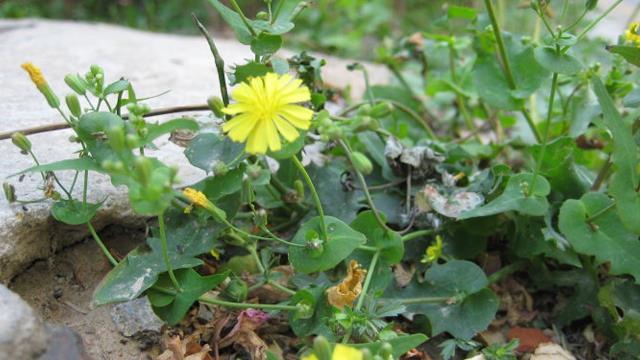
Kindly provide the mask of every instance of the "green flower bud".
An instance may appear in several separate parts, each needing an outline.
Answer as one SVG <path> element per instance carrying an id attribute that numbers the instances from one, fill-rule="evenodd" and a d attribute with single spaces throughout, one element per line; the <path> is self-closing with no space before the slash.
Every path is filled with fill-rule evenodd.
<path id="1" fill-rule="evenodd" d="M 324 251 L 324 242 L 319 238 L 319 234 L 313 230 L 309 230 L 305 236 L 307 242 L 305 248 L 305 249 L 311 257 L 316 258 L 322 255 Z"/>
<path id="2" fill-rule="evenodd" d="M 269 19 L 269 15 L 268 13 L 264 11 L 261 11 L 256 14 L 256 19 L 259 20 L 268 21 Z"/>
<path id="3" fill-rule="evenodd" d="M 44 84 L 43 86 L 39 87 L 40 92 L 43 94 L 47 102 L 51 108 L 57 109 L 60 107 L 60 103 L 59 99 L 55 93 L 53 91 L 48 84 Z"/>
<path id="4" fill-rule="evenodd" d="M 151 164 L 151 160 L 144 156 L 140 156 L 135 159 L 135 170 L 138 176 L 138 178 L 143 184 L 147 184 L 151 178 L 152 173 L 153 169 L 153 165 Z"/>
<path id="5" fill-rule="evenodd" d="M 32 144 L 23 133 L 19 132 L 18 132 L 11 134 L 11 139 L 13 144 L 20 149 L 23 154 L 27 154 L 31 151 L 32 147 Z"/>
<path id="6" fill-rule="evenodd" d="M 260 176 L 262 169 L 259 165 L 255 164 L 252 164 L 247 166 L 246 171 L 247 175 L 252 179 L 258 179 Z"/>
<path id="7" fill-rule="evenodd" d="M 362 348 L 364 349 L 361 349 L 362 355 L 362 360 L 373 360 L 373 355 L 372 355 L 370 350 L 366 348 Z"/>
<path id="8" fill-rule="evenodd" d="M 294 186 L 298 199 L 304 199 L 305 197 L 305 190 L 303 182 L 299 179 L 298 179 L 294 181 Z"/>
<path id="9" fill-rule="evenodd" d="M 236 277 L 231 279 L 224 291 L 224 294 L 232 300 L 236 302 L 242 302 L 246 300 L 248 293 L 248 287 L 246 283 L 242 280 Z"/>
<path id="10" fill-rule="evenodd" d="M 370 175 L 373 170 L 373 166 L 371 162 L 366 155 L 355 150 L 352 154 L 352 159 L 354 168 L 358 171 L 366 175 Z"/>
<path id="11" fill-rule="evenodd" d="M 379 124 L 377 120 L 374 118 L 370 116 L 364 116 L 360 117 L 357 117 L 354 121 L 355 131 L 360 132 L 360 131 L 375 130 L 379 128 Z"/>
<path id="12" fill-rule="evenodd" d="M 369 115 L 372 109 L 372 106 L 369 104 L 363 104 L 365 105 L 361 105 L 358 109 L 358 114 L 365 115 Z"/>
<path id="13" fill-rule="evenodd" d="M 69 74 L 65 76 L 64 80 L 65 82 L 76 94 L 85 96 L 86 92 L 86 88 L 87 86 L 86 81 L 76 74 Z"/>
<path id="14" fill-rule="evenodd" d="M 314 309 L 313 304 L 306 300 L 303 300 L 296 304 L 296 309 L 294 318 L 297 319 L 309 319 L 313 317 L 314 313 Z"/>
<path id="15" fill-rule="evenodd" d="M 229 170 L 229 169 L 225 162 L 224 162 L 220 160 L 216 160 L 213 165 L 212 169 L 214 176 L 219 176 L 217 175 L 223 176 L 227 174 Z"/>
<path id="16" fill-rule="evenodd" d="M 333 126 L 327 130 L 327 134 L 331 140 L 340 140 L 343 136 L 343 129 L 337 126 Z"/>
<path id="17" fill-rule="evenodd" d="M 382 102 L 372 107 L 371 111 L 369 113 L 370 116 L 376 118 L 380 118 L 388 116 L 393 110 L 394 108 L 392 104 L 388 102 Z"/>
<path id="18" fill-rule="evenodd" d="M 81 109 L 78 97 L 74 94 L 69 94 L 65 97 L 65 101 L 67 106 L 72 114 L 77 117 L 80 117 L 81 113 Z"/>
<path id="19" fill-rule="evenodd" d="M 103 74 L 104 71 L 103 70 L 99 65 L 94 64 L 90 66 L 90 70 L 93 75 L 95 76 L 99 74 Z"/>
<path id="20" fill-rule="evenodd" d="M 594 10 L 597 6 L 598 4 L 598 0 L 587 0 L 586 4 L 585 6 L 588 11 Z"/>
<path id="21" fill-rule="evenodd" d="M 107 137 L 108 137 L 111 148 L 117 151 L 121 150 L 125 148 L 125 135 L 124 130 L 122 126 L 114 126 L 107 129 L 106 132 Z"/>
<path id="22" fill-rule="evenodd" d="M 207 103 L 209 107 L 217 118 L 224 118 L 225 114 L 221 111 L 225 107 L 223 102 L 221 98 L 217 96 L 212 96 L 207 99 Z"/>
<path id="23" fill-rule="evenodd" d="M 129 133 L 131 134 L 127 134 L 125 138 L 125 142 L 128 148 L 132 149 L 140 147 L 140 139 L 137 135 L 133 134 Z"/>
<path id="24" fill-rule="evenodd" d="M 15 194 L 15 187 L 12 185 L 4 181 L 3 186 L 3 190 L 6 200 L 10 203 L 14 203 L 17 199 L 17 198 Z"/>
<path id="25" fill-rule="evenodd" d="M 313 349 L 315 354 L 318 358 L 318 360 L 331 360 L 332 350 L 331 344 L 329 342 L 324 336 L 319 336 L 314 339 L 313 345 Z"/>
<path id="26" fill-rule="evenodd" d="M 114 169 L 114 162 L 111 160 L 105 160 L 101 162 L 101 166 L 104 170 L 109 171 L 115 170 Z"/>
<path id="27" fill-rule="evenodd" d="M 379 350 L 378 353 L 384 360 L 393 360 L 393 350 L 392 345 L 388 343 L 384 343 Z"/>
<path id="28" fill-rule="evenodd" d="M 263 209 L 258 209 L 254 214 L 254 221 L 255 225 L 259 227 L 266 226 L 268 222 L 268 216 L 267 211 Z"/>

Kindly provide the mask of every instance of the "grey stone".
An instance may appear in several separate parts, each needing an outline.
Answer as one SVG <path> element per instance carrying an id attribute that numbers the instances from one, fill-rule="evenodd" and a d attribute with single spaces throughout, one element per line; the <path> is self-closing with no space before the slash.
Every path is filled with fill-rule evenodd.
<path id="1" fill-rule="evenodd" d="M 20 67 L 23 62 L 30 61 L 39 66 L 51 86 L 61 99 L 70 91 L 62 80 L 67 73 L 85 73 L 91 64 L 100 64 L 105 70 L 107 81 L 114 81 L 122 76 L 132 81 L 139 97 L 148 97 L 170 90 L 169 94 L 146 101 L 152 108 L 203 103 L 207 97 L 218 93 L 218 83 L 208 45 L 201 37 L 151 33 L 111 25 L 58 21 L 26 19 L 22 20 L 0 20 L 0 120 L 0 132 L 58 123 L 63 120 L 50 108 Z M 3 197 L 0 201 L 0 283 L 6 283 L 35 260 L 48 257 L 55 251 L 87 236 L 88 232 L 84 226 L 71 227 L 58 224 L 49 217 L 50 203 L 31 204 L 26 206 L 11 205 Z M 114 223 L 130 226 L 141 223 L 141 219 L 130 210 L 125 189 L 113 187 L 107 177 L 91 174 L 89 201 L 97 202 L 106 199 L 93 222 L 97 230 Z M 14 185 L 19 198 L 23 200 L 41 198 L 41 180 L 38 174 L 30 174 L 22 178 L 8 176 L 33 165 L 30 158 L 21 154 L 8 140 L 0 141 L 0 178 Z M 28 136 L 41 163 L 48 163 L 73 157 L 78 146 L 69 142 L 70 129 Z M 182 149 L 164 137 L 156 141 L 157 149 L 148 154 L 178 167 L 182 185 L 193 183 L 205 175 L 202 171 L 189 165 L 182 154 Z M 326 81 L 336 87 L 350 85 L 355 98 L 363 93 L 362 73 L 346 71 L 347 61 L 324 56 L 328 63 L 323 72 Z M 228 68 L 250 57 L 249 49 L 234 40 L 218 39 L 217 44 Z M 386 82 L 389 74 L 378 67 L 373 67 L 369 71 L 373 85 Z M 72 180 L 73 172 L 59 172 L 62 183 L 69 185 Z M 161 121 L 170 116 L 152 118 Z M 281 56 L 290 56 L 289 52 L 283 51 Z M 77 185 L 76 196 L 81 191 Z"/>
<path id="2" fill-rule="evenodd" d="M 134 300 L 114 305 L 111 310 L 111 317 L 118 330 L 123 336 L 136 338 L 143 334 L 155 333 L 159 335 L 164 322 L 156 316 L 152 309 L 147 297 L 142 297 Z"/>
<path id="3" fill-rule="evenodd" d="M 47 345 L 48 337 L 44 324 L 31 307 L 26 303 L 16 294 L 11 291 L 0 283 L 0 359 L 25 360 L 29 360 L 34 359 L 44 351 Z"/>
<path id="4" fill-rule="evenodd" d="M 84 343 L 80 335 L 70 328 L 65 326 L 49 324 L 47 327 L 47 331 L 49 335 L 49 340 L 46 352 L 39 357 L 38 360 L 93 360 L 86 352 Z"/>

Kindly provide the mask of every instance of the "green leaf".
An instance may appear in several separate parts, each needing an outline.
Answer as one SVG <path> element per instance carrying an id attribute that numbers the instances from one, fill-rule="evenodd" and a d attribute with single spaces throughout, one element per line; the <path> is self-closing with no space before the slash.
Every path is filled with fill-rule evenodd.
<path id="1" fill-rule="evenodd" d="M 403 334 L 387 340 L 360 344 L 350 344 L 348 346 L 362 349 L 367 348 L 372 354 L 376 354 L 379 351 L 383 344 L 387 343 L 391 345 L 393 358 L 398 358 L 425 342 L 428 338 L 423 334 L 413 334 L 409 335 Z"/>
<path id="2" fill-rule="evenodd" d="M 167 134 L 180 129 L 186 130 L 197 131 L 199 127 L 198 123 L 195 120 L 187 118 L 180 118 L 178 119 L 173 119 L 165 122 L 161 124 L 147 124 L 148 133 L 146 135 L 142 140 L 142 144 L 147 144 L 152 142 L 152 141 L 165 134 Z"/>
<path id="3" fill-rule="evenodd" d="M 524 215 L 537 216 L 542 216 L 547 212 L 549 205 L 546 197 L 550 192 L 550 186 L 547 180 L 543 177 L 539 175 L 535 185 L 535 189 L 531 195 L 527 197 L 527 193 L 531 187 L 531 183 L 534 175 L 530 173 L 521 173 L 511 177 L 508 182 L 505 189 L 502 194 L 489 203 L 481 207 L 463 213 L 458 219 L 465 219 L 488 216 L 510 211 L 516 211 Z"/>
<path id="4" fill-rule="evenodd" d="M 218 0 L 208 0 L 212 5 L 218 12 L 225 21 L 233 30 L 237 38 L 241 43 L 246 45 L 250 45 L 253 38 L 250 32 L 246 26 L 243 22 L 239 14 L 224 5 Z"/>
<path id="5" fill-rule="evenodd" d="M 244 174 L 244 165 L 228 172 L 223 175 L 219 175 L 207 178 L 195 185 L 193 187 L 202 191 L 210 200 L 215 201 L 223 197 L 240 191 L 242 187 L 242 181 Z"/>
<path id="6" fill-rule="evenodd" d="M 366 245 L 380 249 L 380 257 L 385 263 L 390 265 L 399 263 L 403 259 L 404 253 L 404 244 L 400 235 L 396 232 L 390 231 L 381 227 L 377 221 L 373 212 L 369 210 L 359 213 L 357 218 L 351 223 L 351 227 L 355 230 L 363 234 L 367 239 Z"/>
<path id="7" fill-rule="evenodd" d="M 254 20 L 252 23 L 255 29 L 258 30 L 267 32 L 273 35 L 281 35 L 291 31 L 294 27 L 293 19 L 296 14 L 300 12 L 301 8 L 308 6 L 308 4 L 299 0 L 281 0 L 277 4 L 273 4 L 274 8 L 280 8 L 279 13 L 276 19 L 272 23 L 262 20 Z"/>
<path id="8" fill-rule="evenodd" d="M 611 274 L 630 274 L 635 277 L 637 283 L 640 282 L 640 241 L 636 235 L 625 229 L 616 213 L 606 210 L 614 202 L 602 193 L 587 193 L 579 200 L 566 200 L 560 209 L 559 220 L 559 228 L 576 251 L 583 254 L 593 255 L 599 263 L 610 262 Z M 588 221 L 595 214 L 599 215 L 592 220 Z"/>
<path id="9" fill-rule="evenodd" d="M 402 290 L 394 289 L 386 292 L 384 298 L 391 301 L 401 301 L 410 312 L 425 314 L 429 319 L 432 329 L 432 335 L 436 335 L 446 331 L 457 338 L 470 339 L 478 332 L 486 329 L 493 319 L 498 308 L 498 300 L 494 293 L 488 288 L 488 280 L 482 269 L 473 263 L 460 260 L 454 260 L 442 265 L 434 265 L 425 274 L 425 281 L 421 283 L 413 282 Z"/>
<path id="10" fill-rule="evenodd" d="M 54 218 L 59 221 L 71 225 L 78 225 L 87 223 L 95 216 L 96 212 L 103 203 L 99 203 L 95 204 L 91 203 L 83 204 L 82 202 L 75 200 L 62 200 L 55 202 L 51 209 L 51 213 Z"/>
<path id="11" fill-rule="evenodd" d="M 170 325 L 174 325 L 180 322 L 191 307 L 198 299 L 202 295 L 208 291 L 216 287 L 228 277 L 228 273 L 224 273 L 207 276 L 200 276 L 194 269 L 183 269 L 175 271 L 175 275 L 182 290 L 174 295 L 172 301 L 168 304 L 164 306 L 153 306 L 153 309 L 156 314 Z M 167 289 L 172 289 L 172 284 L 167 273 L 165 273 L 157 280 L 157 285 Z M 159 290 L 152 288 L 147 291 L 148 294 L 161 293 Z"/>
<path id="12" fill-rule="evenodd" d="M 474 20 L 477 16 L 477 10 L 473 8 L 469 7 L 462 6 L 450 5 L 447 10 L 447 15 L 449 19 L 458 18 L 470 20 Z"/>
<path id="13" fill-rule="evenodd" d="M 326 287 L 310 286 L 307 283 L 307 288 L 296 293 L 291 299 L 291 304 L 296 304 L 302 301 L 314 307 L 313 316 L 309 318 L 303 318 L 297 317 L 295 312 L 289 312 L 288 316 L 289 324 L 292 330 L 296 336 L 301 337 L 312 335 L 320 335 L 324 336 L 331 341 L 335 339 L 335 334 L 328 325 L 329 321 L 335 317 L 334 313 L 338 310 L 329 304 L 325 293 Z"/>
<path id="14" fill-rule="evenodd" d="M 244 82 L 253 77 L 259 77 L 265 75 L 271 71 L 269 67 L 263 64 L 254 62 L 253 61 L 246 64 L 237 66 L 235 68 L 234 75 L 235 83 L 238 84 Z"/>
<path id="15" fill-rule="evenodd" d="M 97 164 L 95 160 L 87 157 L 82 157 L 84 158 L 70 159 L 58 161 L 52 163 L 35 166 L 26 169 L 14 174 L 13 174 L 8 177 L 13 177 L 19 175 L 31 172 L 41 172 L 56 171 L 71 170 L 82 171 L 86 170 L 99 172 L 103 172 L 102 168 Z"/>
<path id="16" fill-rule="evenodd" d="M 291 241 L 294 243 L 306 246 L 304 247 L 289 246 L 289 260 L 291 264 L 296 270 L 305 274 L 320 271 L 332 269 L 353 252 L 359 246 L 366 242 L 366 237 L 361 233 L 354 230 L 339 219 L 329 216 L 325 216 L 325 220 L 328 234 L 328 239 L 324 242 L 322 251 L 315 252 L 307 247 L 308 241 L 321 238 L 322 231 L 319 217 L 311 218 L 302 225 Z"/>
<path id="17" fill-rule="evenodd" d="M 636 191 L 638 187 L 638 179 L 637 168 L 638 164 L 637 147 L 630 128 L 624 122 L 602 82 L 597 76 L 592 78 L 594 91 L 602 108 L 604 125 L 610 130 L 613 137 L 613 161 L 616 167 L 616 171 L 612 176 L 609 185 L 608 191 L 616 201 L 616 207 L 622 223 L 636 234 L 640 234 L 640 197 Z"/>
<path id="18" fill-rule="evenodd" d="M 105 96 L 111 94 L 119 93 L 124 91 L 128 88 L 130 84 L 128 80 L 121 79 L 108 85 L 103 91 L 103 95 Z"/>
<path id="19" fill-rule="evenodd" d="M 343 161 L 335 159 L 321 168 L 311 164 L 307 169 L 312 180 L 315 185 L 325 212 L 328 215 L 334 216 L 346 222 L 352 222 L 356 217 L 357 211 L 362 207 L 359 203 L 359 199 L 363 196 L 361 190 L 354 190 L 346 189 L 342 182 L 342 174 L 349 170 L 344 161 Z"/>
<path id="20" fill-rule="evenodd" d="M 636 66 L 640 66 L 640 48 L 633 46 L 613 45 L 615 46 L 607 46 L 607 50 L 612 53 L 618 54 L 622 56 L 626 61 Z"/>
<path id="21" fill-rule="evenodd" d="M 259 56 L 266 56 L 271 55 L 278 51 L 283 44 L 283 40 L 281 36 L 277 35 L 271 35 L 264 33 L 255 38 L 251 41 L 251 49 L 253 53 Z"/>
<path id="22" fill-rule="evenodd" d="M 493 107 L 506 110 L 516 110 L 522 107 L 523 103 L 521 99 L 516 99 L 511 95 L 512 91 L 501 69 L 493 56 L 479 56 L 474 66 L 473 73 L 474 84 L 480 98 Z"/>
<path id="23" fill-rule="evenodd" d="M 560 74 L 571 75 L 581 71 L 582 65 L 577 59 L 570 55 L 565 53 L 558 53 L 553 47 L 540 47 L 535 49 L 534 53 L 536 61 L 544 68 L 551 72 Z"/>
<path id="24" fill-rule="evenodd" d="M 512 96 L 518 99 L 526 99 L 535 92 L 550 75 L 549 71 L 539 65 L 534 56 L 534 49 L 528 46 L 527 48 L 513 57 L 512 68 L 516 83 L 516 90 L 511 91 Z"/>
<path id="25" fill-rule="evenodd" d="M 192 165 L 208 172 L 211 172 L 216 164 L 220 162 L 229 165 L 236 159 L 238 159 L 244 150 L 243 144 L 237 143 L 232 141 L 228 137 L 213 133 L 201 133 L 191 140 L 184 153 L 187 158 Z"/>
<path id="26" fill-rule="evenodd" d="M 117 266 L 113 268 L 99 284 L 95 293 L 93 303 L 98 305 L 135 299 L 156 282 L 159 274 L 167 271 L 161 250 L 160 238 L 151 237 L 147 239 L 147 246 L 139 246 L 128 254 Z M 201 260 L 196 258 L 196 256 L 210 251 L 221 229 L 212 222 L 208 222 L 204 224 L 199 224 L 190 217 L 177 212 L 166 213 L 168 253 L 173 269 L 190 268 L 203 264 Z"/>

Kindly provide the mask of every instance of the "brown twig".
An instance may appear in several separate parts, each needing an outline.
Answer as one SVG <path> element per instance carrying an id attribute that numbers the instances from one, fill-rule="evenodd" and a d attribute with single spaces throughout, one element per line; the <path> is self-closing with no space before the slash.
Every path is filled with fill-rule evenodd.
<path id="1" fill-rule="evenodd" d="M 62 123 L 57 123 L 18 130 L 14 130 L 0 133 L 0 140 L 5 140 L 10 138 L 14 133 L 19 132 L 25 135 L 29 135 L 46 132 L 59 130 L 69 128 L 69 124 L 60 122 Z M 198 111 L 203 111 L 211 109 L 207 104 L 199 104 L 197 105 L 178 106 L 174 107 L 162 108 L 152 111 L 145 115 L 145 117 L 149 117 L 181 112 Z M 128 114 L 122 116 L 123 119 L 128 119 Z"/>

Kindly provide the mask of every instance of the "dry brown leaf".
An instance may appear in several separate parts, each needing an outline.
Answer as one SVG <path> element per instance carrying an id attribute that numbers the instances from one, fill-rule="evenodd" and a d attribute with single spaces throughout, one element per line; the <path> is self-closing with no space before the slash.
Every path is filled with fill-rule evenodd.
<path id="1" fill-rule="evenodd" d="M 178 335 L 165 340 L 165 344 L 166 350 L 156 359 L 161 360 L 213 360 L 209 353 L 212 349 L 206 343 L 203 347 L 199 343 L 199 334 L 193 334 L 188 336 L 183 340 Z"/>
<path id="2" fill-rule="evenodd" d="M 223 338 L 219 341 L 219 348 L 223 348 L 231 345 L 236 344 L 242 347 L 251 355 L 251 359 L 260 360 L 266 360 L 266 354 L 267 344 L 254 332 L 268 320 L 268 315 L 260 310 L 248 309 L 241 312 L 239 316 L 236 324 L 230 332 Z"/>
<path id="3" fill-rule="evenodd" d="M 531 356 L 530 360 L 576 360 L 576 358 L 570 353 L 559 345 L 554 343 L 543 343 L 536 348 L 535 353 Z"/>
<path id="4" fill-rule="evenodd" d="M 415 265 L 411 264 L 407 269 L 403 264 L 398 264 L 393 267 L 393 272 L 396 283 L 398 287 L 403 288 L 407 286 L 411 281 L 416 271 Z"/>
<path id="5" fill-rule="evenodd" d="M 347 305 L 352 306 L 354 301 L 360 294 L 362 290 L 362 284 L 366 274 L 366 270 L 362 269 L 356 260 L 351 260 L 348 268 L 347 275 L 341 283 L 328 289 L 327 290 L 327 297 L 330 304 L 342 310 Z"/>

